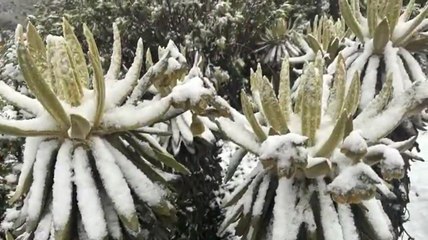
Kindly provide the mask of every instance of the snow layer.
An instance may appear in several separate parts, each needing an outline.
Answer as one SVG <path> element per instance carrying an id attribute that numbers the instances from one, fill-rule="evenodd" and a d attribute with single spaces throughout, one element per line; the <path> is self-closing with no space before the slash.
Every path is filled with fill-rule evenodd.
<path id="1" fill-rule="evenodd" d="M 408 232 L 414 239 L 419 240 L 428 239 L 428 229 L 426 226 L 426 219 L 428 219 L 428 184 L 428 162 L 412 162 L 411 164 L 410 179 L 411 183 L 410 194 L 410 202 L 408 206 L 410 221 L 405 224 L 406 229 Z M 426 159 L 428 158 L 428 133 L 425 132 L 420 135 L 418 141 L 421 151 L 420 155 Z"/>
<path id="2" fill-rule="evenodd" d="M 84 230 L 78 232 L 86 232 L 89 238 L 95 240 L 102 240 L 107 234 L 107 227 L 104 218 L 104 213 L 101 204 L 97 187 L 93 178 L 86 151 L 82 147 L 78 147 L 74 152 L 73 161 L 73 167 L 75 171 L 75 176 L 74 180 L 76 185 L 78 207 L 82 216 L 82 223 Z"/>

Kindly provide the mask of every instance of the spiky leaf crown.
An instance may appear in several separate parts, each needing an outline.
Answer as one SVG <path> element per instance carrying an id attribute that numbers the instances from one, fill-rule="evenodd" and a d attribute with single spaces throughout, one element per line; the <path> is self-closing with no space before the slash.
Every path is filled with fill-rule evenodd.
<path id="1" fill-rule="evenodd" d="M 231 118 L 219 118 L 216 123 L 225 136 L 242 148 L 237 153 L 240 159 L 249 151 L 259 157 L 260 162 L 240 188 L 235 191 L 225 205 L 229 208 L 221 230 L 226 229 L 231 223 L 236 222 L 236 233 L 249 239 L 261 239 L 265 236 L 271 234 L 272 239 L 296 238 L 298 234 L 322 234 L 326 238 L 342 239 L 344 237 L 329 235 L 328 231 L 320 232 L 324 228 L 330 228 L 331 221 L 336 222 L 334 227 L 341 235 L 347 224 L 339 221 L 339 215 L 351 214 L 350 204 L 356 204 L 373 212 L 384 213 L 379 201 L 373 198 L 377 190 L 387 197 L 394 197 L 387 185 L 387 181 L 402 177 L 404 169 L 403 154 L 409 156 L 413 155 L 407 150 L 414 144 L 415 138 L 395 143 L 385 138 L 400 122 L 403 118 L 422 106 L 426 106 L 428 94 L 426 82 L 418 82 L 398 97 L 392 97 L 392 78 L 390 77 L 380 93 L 364 110 L 358 111 L 361 88 L 358 73 L 354 76 L 350 85 L 346 85 L 346 72 L 344 59 L 340 56 L 337 71 L 330 89 L 322 81 L 329 81 L 328 76 L 323 74 L 323 58 L 319 53 L 316 60 L 306 66 L 303 75 L 298 79 L 299 87 L 295 95 L 291 95 L 287 58 L 283 62 L 279 95 L 275 96 L 273 89 L 267 78 L 263 77 L 260 69 L 251 75 L 251 90 L 254 102 L 258 112 L 254 114 L 250 99 L 243 91 L 241 96 L 244 115 L 234 112 Z M 387 221 L 383 222 L 382 229 L 375 229 L 370 234 L 378 235 L 382 231 L 387 230 L 387 235 L 392 238 Z M 370 226 L 376 224 L 367 213 L 362 214 Z M 370 166 L 376 164 L 382 169 L 379 177 Z M 228 177 L 232 176 L 237 164 L 228 170 Z M 333 200 L 343 205 L 336 210 L 333 206 Z M 357 223 L 351 223 L 357 226 L 358 231 L 368 232 Z M 265 226 L 268 221 L 272 226 Z"/>
<path id="2" fill-rule="evenodd" d="M 163 219 L 164 225 L 175 219 L 175 210 L 170 201 L 171 191 L 162 168 L 166 166 L 178 173 L 189 174 L 188 170 L 174 159 L 158 142 L 152 134 L 163 133 L 150 125 L 178 115 L 169 112 L 184 112 L 188 109 L 202 110 L 214 93 L 212 88 L 203 78 L 195 65 L 180 83 L 176 84 L 176 77 L 185 73 L 186 61 L 172 41 L 164 50 L 158 62 L 152 65 L 140 79 L 140 73 L 143 62 L 143 42 L 139 39 L 134 61 L 122 79 L 119 79 L 121 67 L 121 48 L 118 27 L 113 24 L 114 40 L 111 64 L 105 75 L 101 66 L 99 53 L 91 32 L 85 25 L 84 32 L 89 47 L 88 56 L 92 66 L 88 68 L 83 51 L 69 23 L 63 19 L 63 36 L 48 36 L 45 43 L 30 22 L 25 35 L 21 26 L 17 27 L 17 57 L 27 85 L 34 97 L 29 97 L 16 92 L 4 83 L 0 81 L 0 95 L 9 102 L 26 111 L 33 117 L 29 119 L 19 120 L 0 119 L 0 133 L 26 137 L 23 166 L 15 194 L 12 198 L 12 203 L 24 197 L 23 204 L 11 232 L 14 236 L 38 239 L 40 234 L 50 233 L 55 239 L 79 238 L 102 239 L 108 236 L 114 239 L 121 239 L 128 234 L 141 239 L 143 233 L 141 223 L 148 223 L 141 216 Z M 171 89 L 167 94 L 160 93 L 150 100 L 140 100 L 151 85 Z M 186 92 L 181 90 L 192 87 L 192 91 Z M 171 106 L 185 108 L 178 109 Z"/>

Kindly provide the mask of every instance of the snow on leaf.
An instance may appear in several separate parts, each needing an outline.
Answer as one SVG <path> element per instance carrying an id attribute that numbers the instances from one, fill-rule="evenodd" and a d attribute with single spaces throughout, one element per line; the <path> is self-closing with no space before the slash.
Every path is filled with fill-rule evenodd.
<path id="1" fill-rule="evenodd" d="M 61 145 L 57 155 L 57 160 L 55 165 L 53 189 L 52 188 L 53 202 L 52 206 L 53 220 L 54 226 L 56 231 L 64 230 L 65 226 L 69 220 L 71 212 L 72 200 L 72 169 L 71 165 L 72 157 L 72 151 L 73 145 L 71 141 L 67 140 Z"/>
<path id="2" fill-rule="evenodd" d="M 77 202 L 82 218 L 82 223 L 84 227 L 83 232 L 86 232 L 89 238 L 95 240 L 103 240 L 107 235 L 107 228 L 101 203 L 99 196 L 98 190 L 94 181 L 89 163 L 88 157 L 86 151 L 81 147 L 75 148 L 73 159 L 73 166 L 75 174 L 74 181 L 76 186 L 77 198 Z"/>
<path id="3" fill-rule="evenodd" d="M 340 239 L 344 239 L 342 229 L 339 220 L 338 214 L 336 210 L 330 195 L 325 193 L 326 189 L 326 185 L 323 179 L 318 179 L 317 181 L 319 193 L 319 197 L 321 213 L 321 221 L 323 228 L 324 235 L 325 239 L 329 240 Z"/>
<path id="4" fill-rule="evenodd" d="M 42 210 L 43 205 L 46 201 L 46 195 L 45 197 L 46 189 L 46 182 L 48 179 L 48 175 L 50 167 L 52 163 L 52 155 L 57 147 L 58 145 L 57 140 L 53 140 L 40 143 L 36 156 L 36 160 L 34 164 L 33 171 L 33 182 L 30 189 L 31 193 L 28 202 L 29 205 L 28 210 L 28 221 L 32 222 L 36 222 L 38 220 Z"/>
<path id="5" fill-rule="evenodd" d="M 156 183 L 154 183 L 147 178 L 138 168 L 121 153 L 110 145 L 109 143 L 106 143 L 108 149 L 113 155 L 116 162 L 122 171 L 125 178 L 137 195 L 143 200 L 150 206 L 156 206 L 166 196 L 166 192 L 164 188 Z"/>
<path id="6" fill-rule="evenodd" d="M 27 137 L 25 141 L 23 157 L 23 165 L 21 169 L 21 173 L 19 177 L 18 184 L 14 195 L 10 201 L 13 202 L 17 200 L 21 195 L 29 189 L 32 177 L 32 171 L 34 163 L 36 159 L 36 154 L 40 144 L 45 138 L 39 137 Z"/>
<path id="7" fill-rule="evenodd" d="M 95 163 L 108 196 L 111 198 L 116 210 L 123 221 L 134 231 L 138 231 L 138 220 L 134 219 L 136 215 L 136 211 L 129 187 L 124 178 L 120 168 L 116 165 L 114 157 L 108 149 L 105 141 L 97 137 L 91 138 L 92 143 L 91 145 L 92 153 L 95 159 Z"/>

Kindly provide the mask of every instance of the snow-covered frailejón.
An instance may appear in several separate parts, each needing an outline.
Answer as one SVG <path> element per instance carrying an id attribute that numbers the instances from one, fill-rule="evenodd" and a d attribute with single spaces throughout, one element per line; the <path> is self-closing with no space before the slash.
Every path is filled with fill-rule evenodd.
<path id="1" fill-rule="evenodd" d="M 332 87 L 325 86 L 327 75 L 323 75 L 323 58 L 319 53 L 314 62 L 306 65 L 299 80 L 300 84 L 295 98 L 291 97 L 288 60 L 284 60 L 281 72 L 281 79 L 278 97 L 274 94 L 272 86 L 259 69 L 251 75 L 251 99 L 243 91 L 241 95 L 244 116 L 233 110 L 230 118 L 218 118 L 217 123 L 224 135 L 240 147 L 232 158 L 226 179 L 230 178 L 243 157 L 248 153 L 256 154 L 260 163 L 224 204 L 227 208 L 226 218 L 221 227 L 223 231 L 234 225 L 236 234 L 246 239 L 270 239 L 274 240 L 311 239 L 334 239 L 341 240 L 374 239 L 391 240 L 396 238 L 389 220 L 381 205 L 380 198 L 394 198 L 389 181 L 403 177 L 404 171 L 403 155 L 409 157 L 413 155 L 408 149 L 414 145 L 415 137 L 399 142 L 395 142 L 385 137 L 405 118 L 419 112 L 428 102 L 428 83 L 419 81 L 412 84 L 408 89 L 397 95 L 393 94 L 393 74 L 389 75 L 379 94 L 362 110 L 358 110 L 361 93 L 361 85 L 358 73 L 354 74 L 348 88 L 346 84 L 346 62 L 340 54 L 337 61 L 337 69 Z M 377 174 L 371 166 L 375 166 L 381 170 Z M 258 111 L 254 112 L 254 106 Z"/>
<path id="2" fill-rule="evenodd" d="M 341 52 L 346 64 L 347 73 L 347 87 L 351 82 L 352 78 L 356 72 L 360 73 L 362 85 L 361 84 L 362 96 L 359 105 L 361 109 L 365 108 L 380 90 L 382 85 L 386 81 L 388 74 L 393 74 L 393 96 L 398 95 L 408 88 L 416 81 L 425 81 L 426 77 L 422 70 L 420 65 L 414 57 L 414 53 L 422 52 L 428 48 L 428 38 L 427 34 L 428 28 L 428 5 L 417 11 L 415 8 L 415 0 L 410 0 L 407 6 L 403 6 L 403 0 L 390 0 L 386 1 L 378 0 L 367 0 L 365 7 L 365 17 L 360 10 L 360 0 L 340 0 L 339 3 L 341 13 L 346 24 L 353 37 L 344 41 L 345 47 Z M 328 73 L 333 74 L 337 69 L 337 58 L 328 68 Z"/>
<path id="3" fill-rule="evenodd" d="M 9 225 L 8 237 L 22 239 L 105 239 L 152 238 L 144 229 L 162 222 L 165 229 L 175 220 L 175 209 L 171 202 L 171 193 L 168 179 L 174 177 L 155 166 L 167 166 L 175 172 L 189 174 L 188 170 L 174 159 L 159 143 L 154 135 L 164 132 L 150 126 L 163 120 L 174 106 L 194 108 L 214 92 L 206 87 L 204 80 L 193 73 L 198 69 L 193 68 L 180 85 L 175 85 L 174 77 L 184 72 L 186 60 L 171 41 L 157 63 L 152 66 L 140 78 L 140 73 L 143 62 L 143 42 L 139 39 L 134 61 L 123 77 L 119 76 L 121 65 L 121 46 L 117 26 L 113 24 L 114 34 L 113 52 L 109 69 L 104 73 L 100 63 L 100 56 L 92 34 L 85 25 L 83 31 L 87 41 L 90 66 L 86 61 L 82 48 L 69 24 L 63 20 L 63 36 L 47 36 L 45 44 L 33 25 L 29 23 L 25 34 L 19 25 L 16 31 L 17 57 L 28 88 L 34 97 L 29 97 L 17 92 L 4 83 L 0 81 L 0 95 L 9 102 L 26 111 L 31 117 L 21 120 L 0 119 L 0 132 L 4 134 L 25 137 L 24 160 L 17 188 L 11 202 L 19 201 L 16 212 L 5 218 L 14 224 Z M 166 95 L 157 94 L 151 99 L 140 100 L 142 95 L 153 85 L 171 85 L 172 91 Z M 192 91 L 182 91 L 191 87 Z"/>
<path id="4" fill-rule="evenodd" d="M 216 110 L 203 105 L 186 111 L 189 107 L 183 106 L 170 112 L 173 115 L 181 114 L 164 122 L 154 124 L 155 127 L 171 134 L 160 136 L 159 141 L 162 146 L 174 154 L 175 159 L 186 167 L 192 173 L 188 175 L 183 175 L 174 181 L 173 186 L 175 187 L 177 195 L 176 201 L 177 219 L 173 232 L 168 239 L 206 239 L 210 236 L 214 237 L 217 231 L 219 219 L 222 217 L 220 207 L 216 200 L 215 192 L 219 189 L 222 179 L 219 160 L 216 156 L 219 149 L 216 145 L 216 139 L 210 128 L 216 125 L 206 116 L 201 116 L 207 111 L 211 112 Z M 179 89 L 173 89 L 168 85 L 158 85 L 150 90 L 151 92 L 165 96 Z M 179 91 L 191 91 L 197 87 L 198 82 L 193 82 L 194 87 L 187 85 Z M 146 69 L 152 65 L 150 52 L 148 51 L 146 55 Z M 202 73 L 196 66 L 191 70 L 194 74 L 202 78 Z M 180 84 L 186 81 L 186 76 L 179 76 L 176 84 Z M 200 64 L 201 59 L 198 54 L 195 57 L 195 64 Z M 158 48 L 159 56 L 163 55 L 164 48 Z M 211 99 L 205 99 L 206 101 L 200 103 L 208 105 Z"/>

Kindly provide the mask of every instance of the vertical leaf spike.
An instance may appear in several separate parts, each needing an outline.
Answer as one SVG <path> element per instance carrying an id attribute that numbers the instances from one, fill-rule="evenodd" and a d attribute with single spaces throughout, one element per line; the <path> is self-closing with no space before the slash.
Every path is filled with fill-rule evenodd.
<path id="1" fill-rule="evenodd" d="M 149 47 L 146 52 L 145 59 L 145 67 L 147 71 L 152 65 L 153 67 L 153 62 L 151 52 Z"/>
<path id="2" fill-rule="evenodd" d="M 94 83 L 93 83 L 97 98 L 96 114 L 94 120 L 94 128 L 98 127 L 101 121 L 102 115 L 104 110 L 105 102 L 105 82 L 101 65 L 99 52 L 97 47 L 92 33 L 85 24 L 83 26 L 84 34 L 88 43 L 89 49 L 89 57 L 94 70 Z"/>
<path id="3" fill-rule="evenodd" d="M 400 16 L 401 20 L 406 21 L 409 19 L 414 9 L 415 0 L 410 0 L 406 7 L 406 8 L 403 14 Z"/>
<path id="4" fill-rule="evenodd" d="M 65 17 L 63 19 L 63 33 L 65 40 L 66 38 L 67 45 L 70 49 L 71 53 L 71 58 L 73 61 L 75 74 L 82 88 L 83 87 L 88 88 L 88 84 L 89 74 L 85 57 L 82 47 L 75 34 L 72 27 Z"/>
<path id="5" fill-rule="evenodd" d="M 337 69 L 334 78 L 333 86 L 331 90 L 330 91 L 330 95 L 328 100 L 327 113 L 332 119 L 336 119 L 339 117 L 345 96 L 345 90 L 346 68 L 345 61 L 342 55 L 340 54 L 339 54 L 337 62 Z"/>
<path id="6" fill-rule="evenodd" d="M 263 142 L 267 137 L 254 115 L 250 101 L 249 101 L 247 96 L 244 91 L 241 91 L 241 101 L 243 112 L 244 113 L 254 132 L 260 141 L 261 142 Z"/>
<path id="7" fill-rule="evenodd" d="M 106 74 L 106 79 L 109 80 L 117 80 L 118 77 L 120 72 L 121 67 L 122 55 L 121 50 L 122 52 L 120 33 L 118 27 L 116 23 L 113 23 L 113 40 L 114 38 L 113 47 L 113 51 L 112 53 L 110 65 L 108 70 Z"/>
<path id="8" fill-rule="evenodd" d="M 346 122 L 348 118 L 348 113 L 346 109 L 341 113 L 341 114 L 334 127 L 329 137 L 323 145 L 317 151 L 315 155 L 315 157 L 329 157 L 334 150 L 344 137 L 344 131 L 346 126 Z"/>
<path id="9" fill-rule="evenodd" d="M 386 45 L 389 41 L 390 37 L 390 29 L 391 25 L 386 17 L 376 28 L 374 33 L 373 42 L 373 49 L 374 53 L 378 54 L 382 54 Z"/>
<path id="10" fill-rule="evenodd" d="M 292 114 L 291 101 L 290 85 L 289 66 L 289 62 L 287 58 L 284 58 L 282 62 L 281 70 L 280 75 L 279 95 L 278 97 L 280 106 L 287 122 L 290 120 L 290 115 Z"/>
<path id="11" fill-rule="evenodd" d="M 279 103 L 276 97 L 273 89 L 267 78 L 263 77 L 261 83 L 260 81 L 261 86 L 260 93 L 262 109 L 265 116 L 268 122 L 276 132 L 283 134 L 287 133 L 288 129 L 286 119 L 284 114 L 281 110 Z"/>
<path id="12" fill-rule="evenodd" d="M 46 47 L 42 39 L 34 25 L 30 22 L 28 22 L 27 29 L 27 45 L 28 51 L 33 59 L 36 66 L 41 75 L 50 86 L 53 79 L 52 74 L 50 70 L 48 65 L 48 61 L 46 53 Z"/>
<path id="13" fill-rule="evenodd" d="M 63 129 L 68 129 L 70 125 L 70 121 L 65 111 L 60 102 L 46 82 L 44 80 L 42 76 L 38 70 L 29 52 L 22 42 L 19 42 L 17 49 L 17 56 L 20 68 L 28 87 L 43 106 L 49 113 L 59 124 Z"/>
<path id="14" fill-rule="evenodd" d="M 341 13 L 344 18 L 345 22 L 352 31 L 357 37 L 360 41 L 364 41 L 364 36 L 362 32 L 361 27 L 354 15 L 350 5 L 349 4 L 347 0 L 339 0 L 339 5 Z"/>
<path id="15" fill-rule="evenodd" d="M 317 70 L 314 63 L 310 63 L 306 69 L 307 80 L 303 86 L 303 96 L 301 108 L 302 134 L 308 137 L 308 145 L 311 146 L 314 144 L 316 131 L 318 129 L 320 121 L 321 97 L 321 93 L 322 89 L 318 86 L 320 86 L 319 80 L 320 81 L 318 69 Z"/>
<path id="16" fill-rule="evenodd" d="M 54 81 L 52 87 L 59 97 L 67 102 L 73 106 L 78 106 L 81 102 L 81 98 L 83 95 L 83 91 L 79 81 L 78 80 L 74 70 L 74 66 L 71 54 L 71 50 L 67 47 L 66 41 L 63 37 L 53 36 L 48 36 L 47 40 L 48 48 L 48 57 L 52 72 L 54 77 Z"/>
<path id="17" fill-rule="evenodd" d="M 403 3 L 403 0 L 388 0 L 387 3 L 386 7 L 387 11 L 386 16 L 388 20 L 390 29 L 390 33 L 391 35 L 394 31 L 396 25 L 400 16 L 401 11 Z"/>
<path id="18" fill-rule="evenodd" d="M 377 24 L 378 20 L 378 16 L 377 1 L 375 0 L 367 0 L 367 18 L 370 36 L 373 37 Z"/>
<path id="19" fill-rule="evenodd" d="M 358 72 L 356 72 L 353 78 L 349 88 L 348 91 L 342 110 L 343 112 L 346 108 L 347 109 L 350 115 L 353 116 L 358 108 L 358 106 L 360 98 L 360 76 Z"/>

